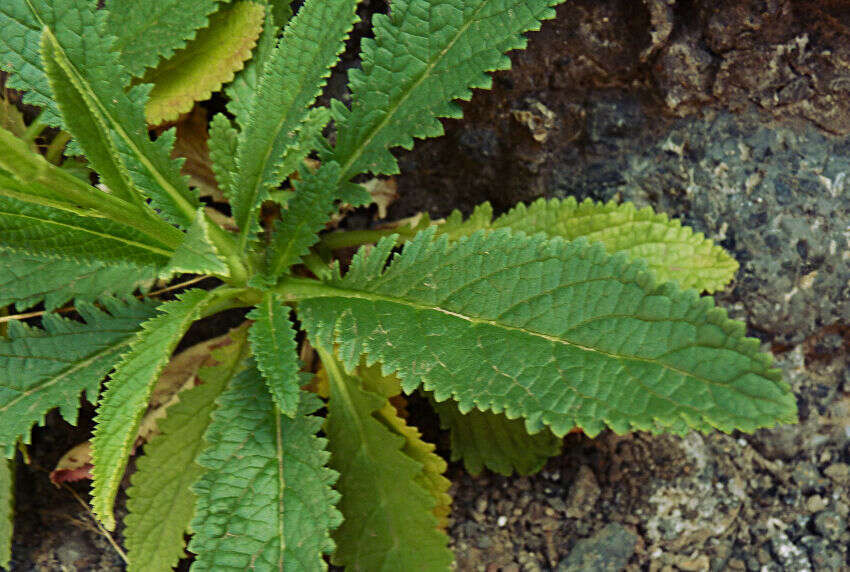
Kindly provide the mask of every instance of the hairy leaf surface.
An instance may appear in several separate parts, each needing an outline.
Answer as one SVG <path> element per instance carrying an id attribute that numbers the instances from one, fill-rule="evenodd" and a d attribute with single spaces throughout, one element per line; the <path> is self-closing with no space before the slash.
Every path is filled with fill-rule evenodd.
<path id="1" fill-rule="evenodd" d="M 58 407 L 63 417 L 72 424 L 76 422 L 81 392 L 85 392 L 90 401 L 95 401 L 102 380 L 139 330 L 142 323 L 153 314 L 153 306 L 129 300 L 123 303 L 109 298 L 102 300 L 109 313 L 104 312 L 85 302 L 78 303 L 77 308 L 85 323 L 48 314 L 43 317 L 43 329 L 32 327 L 17 321 L 9 322 L 9 340 L 0 340 L 0 445 L 10 446 L 21 436 L 28 442 L 30 429 L 36 422 L 42 422 L 48 410 Z"/>
<path id="2" fill-rule="evenodd" d="M 14 488 L 14 462 L 10 460 L 0 459 L 0 568 L 9 569 L 11 558 L 11 549 L 13 532 Z"/>
<path id="3" fill-rule="evenodd" d="M 486 72 L 510 68 L 510 62 L 504 52 L 525 47 L 524 32 L 539 29 L 541 20 L 554 17 L 553 7 L 561 0 L 396 0 L 389 15 L 376 14 L 372 20 L 375 38 L 362 40 L 362 69 L 353 69 L 348 73 L 353 100 L 350 110 L 336 100 L 333 107 L 338 131 L 337 143 L 332 156 L 342 167 L 342 178 L 346 181 L 358 173 L 393 174 L 399 171 L 390 149 L 399 145 L 410 150 L 414 138 L 435 137 L 444 133 L 438 117 L 459 118 L 462 110 L 453 100 L 471 98 L 472 88 L 489 88 L 492 80 Z"/>
<path id="4" fill-rule="evenodd" d="M 66 0 L 58 12 L 62 17 L 56 19 L 51 4 L 38 2 L 29 2 L 21 9 L 40 29 L 45 26 L 46 42 L 50 43 L 57 59 L 65 61 L 63 68 L 88 107 L 102 117 L 110 129 L 114 145 L 129 173 L 134 187 L 142 191 L 170 222 L 189 226 L 198 204 L 179 172 L 180 162 L 169 158 L 174 136 L 162 136 L 155 142 L 149 140 L 142 105 L 147 97 L 147 87 L 137 86 L 126 93 L 122 87 L 129 83 L 129 75 L 119 62 L 118 55 L 110 50 L 111 37 L 104 33 L 106 13 L 87 0 Z M 40 61 L 38 74 L 44 77 Z"/>
<path id="5" fill-rule="evenodd" d="M 234 219 L 242 234 L 243 245 L 257 230 L 256 212 L 271 187 L 279 183 L 275 178 L 286 148 L 295 142 L 297 130 L 308 114 L 308 108 L 320 93 L 325 81 L 343 48 L 346 37 L 356 19 L 356 0 L 307 0 L 285 29 L 283 37 L 266 62 L 252 106 L 252 113 L 248 124 L 240 136 L 238 163 L 241 169 L 234 186 L 238 194 L 233 203 Z"/>
<path id="6" fill-rule="evenodd" d="M 99 402 L 92 447 L 93 465 L 93 492 L 92 507 L 95 513 L 109 530 L 114 529 L 113 502 L 126 466 L 128 457 L 153 386 L 177 344 L 193 321 L 199 318 L 201 313 L 214 299 L 214 294 L 203 290 L 192 290 L 182 294 L 175 300 L 164 303 L 158 309 L 161 313 L 146 321 L 113 373 Z"/>
<path id="7" fill-rule="evenodd" d="M 141 76 L 146 67 L 154 67 L 160 59 L 169 58 L 175 51 L 184 47 L 195 35 L 196 31 L 208 25 L 208 16 L 218 8 L 218 0 L 158 0 L 154 2 L 147 0 L 107 0 L 108 17 L 106 23 L 106 31 L 115 38 L 111 49 L 121 55 L 121 62 L 132 76 Z"/>
<path id="8" fill-rule="evenodd" d="M 259 370 L 263 376 L 274 400 L 281 412 L 290 417 L 294 417 L 297 411 L 300 392 L 300 382 L 298 374 L 300 366 L 297 353 L 297 347 L 293 325 L 289 317 L 290 308 L 283 303 L 283 299 L 270 292 L 265 292 L 261 303 L 246 316 L 255 321 L 250 330 L 249 337 L 253 353 Z"/>
<path id="9" fill-rule="evenodd" d="M 293 420 L 280 415 L 258 371 L 252 368 L 234 378 L 219 399 L 219 406 L 204 439 L 209 443 L 197 461 L 207 470 L 193 488 L 198 498 L 196 513 L 191 525 L 195 533 L 188 548 L 199 555 L 192 566 L 193 570 L 242 571 L 250 569 L 265 570 L 322 570 L 326 568 L 321 555 L 334 549 L 329 533 L 341 520 L 334 506 L 339 496 L 331 487 L 336 478 L 335 473 L 325 467 L 329 455 L 325 450 L 326 440 L 315 436 L 321 427 L 321 418 L 311 415 L 322 404 L 318 398 L 308 392 L 301 396 L 297 414 Z"/>
<path id="10" fill-rule="evenodd" d="M 385 271 L 384 266 L 395 241 L 386 238 L 367 255 L 361 250 L 344 279 L 338 275 L 326 286 L 303 285 L 305 300 L 299 304 L 299 316 L 313 339 L 327 348 L 336 342 L 350 369 L 366 354 L 370 363 L 380 361 L 387 371 L 397 371 L 408 393 L 422 383 L 440 401 L 453 397 L 463 413 L 474 407 L 525 419 L 529 433 L 548 425 L 557 436 L 577 426 L 593 436 L 607 425 L 618 432 L 640 429 L 683 431 L 690 429 L 750 430 L 796 419 L 794 399 L 768 354 L 759 353 L 759 341 L 744 336 L 744 324 L 732 321 L 709 297 L 699 298 L 693 290 L 682 291 L 672 282 L 658 286 L 642 264 L 606 254 L 601 245 L 525 236 L 502 230 L 476 234 L 453 243 L 426 230 L 411 241 Z"/>
<path id="11" fill-rule="evenodd" d="M 447 538 L 438 528 L 438 520 L 433 513 L 436 503 L 434 496 L 420 484 L 424 466 L 401 450 L 409 444 L 405 438 L 376 418 L 388 402 L 384 396 L 362 389 L 360 380 L 345 373 L 328 350 L 318 349 L 330 383 L 330 397 L 325 427 L 331 452 L 331 467 L 341 475 L 336 489 L 341 493 L 340 509 L 345 520 L 334 535 L 337 546 L 332 562 L 349 570 L 379 571 L 384 570 L 446 570 L 452 561 L 452 554 L 447 548 Z"/>
<path id="12" fill-rule="evenodd" d="M 507 419 L 504 415 L 473 409 L 464 414 L 459 411 L 455 402 L 448 400 L 440 403 L 432 402 L 440 419 L 441 427 L 450 431 L 452 461 L 462 460 L 467 471 L 475 476 L 485 468 L 508 477 L 515 472 L 521 475 L 527 475 L 535 473 L 543 467 L 549 458 L 558 454 L 561 450 L 562 440 L 545 428 L 532 436 L 527 432 L 522 419 Z"/>
<path id="13" fill-rule="evenodd" d="M 669 219 L 664 213 L 656 213 L 649 207 L 639 210 L 631 203 L 598 203 L 586 198 L 580 205 L 572 196 L 565 199 L 540 199 L 528 206 L 521 204 L 492 221 L 492 209 L 488 203 L 478 206 L 467 221 L 462 221 L 460 213 L 456 210 L 439 230 L 454 238 L 470 234 L 476 230 L 508 228 L 531 234 L 542 232 L 551 237 L 558 236 L 571 241 L 582 236 L 593 242 L 601 242 L 609 253 L 622 252 L 631 258 L 645 260 L 660 282 L 673 280 L 683 287 L 711 292 L 720 289 L 734 277 L 738 264 L 731 256 L 701 233 L 695 233 L 676 219 Z"/>
<path id="14" fill-rule="evenodd" d="M 215 175 L 219 188 L 227 199 L 231 201 L 234 200 L 233 179 L 237 170 L 236 159 L 238 144 L 238 132 L 231 124 L 229 119 L 222 113 L 218 113 L 211 119 L 209 134 L 209 150 L 212 169 Z"/>
<path id="15" fill-rule="evenodd" d="M 234 116 L 236 123 L 240 129 L 245 129 L 250 120 L 250 116 L 259 80 L 269 56 L 276 45 L 278 28 L 284 23 L 274 17 L 273 10 L 267 9 L 262 31 L 250 60 L 246 62 L 242 70 L 237 73 L 233 81 L 225 87 L 225 93 L 229 99 L 226 105 L 229 112 Z"/>
<path id="16" fill-rule="evenodd" d="M 333 210 L 336 191 L 336 182 L 339 175 L 339 166 L 335 163 L 326 163 L 315 174 L 306 169 L 300 170 L 301 180 L 294 182 L 295 192 L 293 197 L 288 201 L 286 209 L 275 226 L 275 233 L 268 251 L 268 262 L 267 277 L 272 281 L 298 262 L 318 240 L 318 234 L 324 227 Z"/>
<path id="17" fill-rule="evenodd" d="M 204 446 L 203 435 L 209 425 L 211 413 L 215 408 L 215 401 L 229 381 L 244 368 L 244 359 L 247 354 L 247 341 L 244 328 L 230 331 L 228 344 L 213 350 L 198 374 L 202 384 L 180 394 L 178 402 L 167 409 L 165 418 L 159 422 L 160 434 L 147 444 L 143 456 L 137 461 L 137 471 L 132 475 L 128 495 L 127 508 L 129 513 L 125 519 L 125 542 L 130 563 L 127 569 L 131 572 L 156 572 L 173 568 L 184 553 L 183 535 L 187 532 L 194 513 L 196 498 L 189 488 L 203 474 L 203 470 L 195 461 Z"/>
<path id="18" fill-rule="evenodd" d="M 145 109 L 146 120 L 155 125 L 178 119 L 180 114 L 188 112 L 196 101 L 206 100 L 225 83 L 231 81 L 250 56 L 263 27 L 264 9 L 262 5 L 248 1 L 242 1 L 223 8 L 211 16 L 208 27 L 198 32 L 197 36 L 183 49 L 177 52 L 169 59 L 146 73 L 143 81 L 154 85 Z"/>
<path id="19" fill-rule="evenodd" d="M 0 249 L 27 255 L 60 257 L 81 262 L 108 262 L 131 263 L 141 266 L 161 266 L 171 257 L 171 250 L 147 236 L 142 235 L 135 229 L 99 217 L 83 216 L 68 211 L 32 203 L 5 196 L 0 196 Z M 0 180 L 0 193 L 4 193 L 4 185 Z"/>
<path id="20" fill-rule="evenodd" d="M 92 302 L 110 295 L 121 295 L 131 293 L 137 288 L 151 282 L 156 276 L 156 268 L 117 263 L 80 263 L 35 256 L 7 256 L 4 261 L 5 274 L 0 277 L 0 307 L 14 303 L 17 311 L 21 311 L 43 302 L 47 311 L 55 310 L 70 300 Z"/>
<path id="21" fill-rule="evenodd" d="M 42 29 L 46 26 L 53 28 L 64 11 L 54 0 L 4 0 L 0 5 L 0 30 L 4 30 L 0 37 L 0 70 L 10 73 L 6 86 L 23 91 L 23 102 L 40 107 L 44 110 L 40 120 L 49 125 L 56 127 L 64 127 L 59 109 L 52 97 L 52 93 L 45 73 L 40 54 L 40 40 Z"/>
<path id="22" fill-rule="evenodd" d="M 187 233 L 182 244 L 177 248 L 163 273 L 165 276 L 174 273 L 214 274 L 225 277 L 229 276 L 230 270 L 227 264 L 221 257 L 210 237 L 210 223 L 201 207 L 197 213 L 194 221 Z"/>

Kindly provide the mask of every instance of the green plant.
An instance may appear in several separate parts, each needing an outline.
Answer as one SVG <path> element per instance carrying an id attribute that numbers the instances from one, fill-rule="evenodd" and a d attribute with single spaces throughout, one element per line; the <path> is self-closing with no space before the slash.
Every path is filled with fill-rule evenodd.
<path id="1" fill-rule="evenodd" d="M 113 504 L 137 437 L 152 435 L 130 486 L 125 534 L 131 570 L 168 570 L 183 555 L 183 533 L 192 532 L 193 570 L 320 569 L 331 552 L 333 562 L 359 569 L 446 569 L 452 560 L 443 530 L 450 503 L 442 461 L 388 400 L 423 389 L 452 433 L 454 452 L 472 470 L 533 471 L 558 450 L 559 437 L 576 427 L 594 436 L 607 426 L 615 431 L 752 430 L 795 419 L 795 401 L 768 354 L 700 290 L 714 291 L 730 279 L 737 266 L 719 247 L 662 215 L 625 206 L 543 200 L 495 219 L 486 204 L 465 221 L 457 212 L 444 222 L 418 217 L 388 230 L 321 233 L 341 202 L 360 206 L 372 200 L 355 176 L 399 171 L 390 149 L 443 133 L 439 118 L 460 118 L 457 100 L 491 84 L 486 72 L 509 67 L 506 51 L 525 47 L 523 35 L 554 15 L 555 0 L 395 0 L 390 14 L 373 17 L 374 39 L 362 40 L 362 68 L 350 71 L 351 104 L 314 105 L 357 17 L 355 0 L 308 0 L 277 36 L 288 3 L 157 2 L 162 31 L 143 34 L 145 1 L 111 0 L 99 11 L 91 0 L 7 0 L 0 9 L 0 63 L 31 103 L 44 107 L 40 120 L 73 136 L 67 155 L 83 154 L 102 186 L 33 151 L 32 137 L 0 129 L 0 240 L 10 277 L 0 285 L 0 303 L 15 303 L 18 310 L 45 302 L 40 328 L 12 319 L 0 355 L 0 440 L 10 454 L 52 407 L 74 423 L 81 391 L 98 404 L 91 458 L 93 510 L 108 530 L 115 527 Z M 202 204 L 171 155 L 176 133 L 167 129 L 152 141 L 145 123 L 181 113 L 237 74 L 225 90 L 228 111 L 211 117 L 208 142 L 215 189 L 228 201 L 232 218 Z M 194 322 L 240 307 L 251 321 L 194 351 L 194 361 L 171 355 Z M 152 280 L 186 279 L 187 274 L 214 278 L 167 301 L 148 291 Z M 300 326 L 322 363 L 319 376 L 301 373 L 295 325 Z M 229 51 L 205 64 L 186 54 L 207 52 L 219 33 L 231 39 Z M 335 247 L 363 245 L 345 270 L 330 258 Z M 142 418 L 160 384 L 169 388 L 155 419 Z M 78 319 L 54 312 L 71 299 Z M 229 62 L 230 73 L 211 73 L 221 59 Z M 335 142 L 322 135 L 332 117 Z"/>

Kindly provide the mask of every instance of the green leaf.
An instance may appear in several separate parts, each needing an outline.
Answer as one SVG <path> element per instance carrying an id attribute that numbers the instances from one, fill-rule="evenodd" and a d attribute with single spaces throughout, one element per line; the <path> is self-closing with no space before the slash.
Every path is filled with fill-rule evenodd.
<path id="1" fill-rule="evenodd" d="M 238 140 L 238 132 L 223 113 L 217 113 L 211 120 L 209 132 L 209 153 L 211 161 L 211 165 L 220 189 L 226 198 L 232 201 L 234 196 L 233 185 L 233 179 L 237 170 L 236 159 Z"/>
<path id="2" fill-rule="evenodd" d="M 237 195 L 232 203 L 234 219 L 241 233 L 241 243 L 243 247 L 257 231 L 256 211 L 268 196 L 269 189 L 279 183 L 276 177 L 286 149 L 295 142 L 298 128 L 307 117 L 309 107 L 320 93 L 332 66 L 336 63 L 338 54 L 342 52 L 347 35 L 357 18 L 355 12 L 357 0 L 307 0 L 285 29 L 283 37 L 266 62 L 253 102 L 249 123 L 241 133 L 237 160 L 240 170 L 234 185 Z"/>
<path id="3" fill-rule="evenodd" d="M 127 167 L 122 163 L 107 120 L 94 101 L 87 97 L 86 88 L 50 32 L 42 33 L 41 44 L 41 52 L 45 70 L 55 100 L 61 112 L 66 128 L 76 139 L 90 164 L 110 191 L 121 199 L 131 203 L 138 202 L 139 198 L 132 188 L 133 184 Z"/>
<path id="4" fill-rule="evenodd" d="M 55 310 L 70 300 L 90 302 L 112 295 L 130 294 L 137 288 L 151 283 L 157 273 L 155 267 L 141 267 L 118 263 L 81 263 L 35 256 L 7 256 L 4 261 L 5 275 L 0 276 L 0 307 L 13 303 L 18 312 L 43 302 L 47 311 Z"/>
<path id="5" fill-rule="evenodd" d="M 358 379 L 345 374 L 328 348 L 319 346 L 318 351 L 330 381 L 330 397 L 325 428 L 331 452 L 331 467 L 341 475 L 336 489 L 343 495 L 339 506 L 345 520 L 333 536 L 338 548 L 333 556 L 333 563 L 351 570 L 381 571 L 386 570 L 447 570 L 452 562 L 452 554 L 447 547 L 447 536 L 438 530 L 438 519 L 432 512 L 437 504 L 431 493 L 418 482 L 423 472 L 423 465 L 401 450 L 407 446 L 407 440 L 375 417 L 387 403 L 386 397 L 363 389 Z"/>
<path id="6" fill-rule="evenodd" d="M 106 7 L 108 11 L 105 31 L 115 38 L 111 49 L 120 55 L 123 66 L 134 76 L 141 76 L 146 67 L 154 67 L 160 59 L 169 58 L 175 51 L 184 47 L 195 35 L 197 30 L 208 26 L 208 16 L 218 8 L 218 0 L 158 0 L 154 2 L 147 0 L 108 0 Z"/>
<path id="7" fill-rule="evenodd" d="M 8 72 L 7 87 L 23 91 L 23 102 L 43 108 L 40 121 L 54 127 L 64 127 L 58 107 L 54 99 L 45 73 L 40 54 L 40 37 L 44 26 L 53 27 L 64 14 L 64 6 L 60 6 L 55 0 L 4 0 L 0 5 L 0 51 L 0 70 Z"/>
<path id="8" fill-rule="evenodd" d="M 118 62 L 118 55 L 110 51 L 111 38 L 103 33 L 105 12 L 96 10 L 96 6 L 87 0 L 67 0 L 64 15 L 54 26 L 44 30 L 45 40 L 90 110 L 96 110 L 110 129 L 115 147 L 130 174 L 134 188 L 143 192 L 167 221 L 189 227 L 199 204 L 196 197 L 191 193 L 185 180 L 179 173 L 181 161 L 170 159 L 170 153 L 174 140 L 174 132 L 165 132 L 153 143 L 149 138 L 144 118 L 143 106 L 150 86 L 137 86 L 125 93 L 122 86 L 129 84 L 129 75 Z"/>
<path id="9" fill-rule="evenodd" d="M 23 114 L 8 98 L 8 94 L 4 94 L 4 90 L 0 90 L 0 128 L 11 132 L 15 137 L 20 138 L 26 134 L 27 130 Z M 31 143 L 30 149 L 37 152 L 37 146 Z"/>
<path id="10" fill-rule="evenodd" d="M 244 130 L 250 121 L 250 116 L 257 88 L 264 66 L 276 44 L 279 26 L 287 21 L 278 20 L 275 16 L 276 9 L 267 11 L 263 29 L 251 59 L 246 62 L 244 68 L 237 73 L 233 81 L 225 87 L 225 93 L 228 97 L 227 109 L 234 117 L 239 128 Z"/>
<path id="11" fill-rule="evenodd" d="M 490 88 L 491 79 L 486 72 L 510 68 L 510 61 L 505 52 L 526 47 L 522 33 L 539 29 L 541 20 L 555 17 L 553 7 L 559 0 L 395 0 L 389 15 L 376 14 L 373 18 L 374 39 L 362 40 L 362 69 L 350 69 L 349 80 L 352 96 L 351 110 L 335 100 L 333 107 L 339 137 L 331 157 L 342 165 L 342 180 L 346 181 L 359 173 L 394 174 L 399 169 L 389 149 L 398 145 L 410 150 L 414 138 L 435 137 L 444 133 L 438 117 L 461 118 L 461 109 L 453 100 L 471 98 L 473 88 Z"/>
<path id="12" fill-rule="evenodd" d="M 244 0 L 225 7 L 213 14 L 208 27 L 199 31 L 195 39 L 169 59 L 146 73 L 143 81 L 154 85 L 145 109 L 146 120 L 153 125 L 175 120 L 183 113 L 190 111 L 195 102 L 206 100 L 225 83 L 231 81 L 237 71 L 243 68 L 245 60 L 249 58 L 263 27 L 264 9 L 262 5 Z"/>
<path id="13" fill-rule="evenodd" d="M 300 168 L 309 154 L 318 148 L 325 142 L 321 132 L 330 120 L 330 111 L 322 106 L 310 110 L 300 127 L 296 131 L 296 136 L 292 144 L 285 149 L 283 156 L 277 166 L 274 181 L 282 182 Z"/>
<path id="14" fill-rule="evenodd" d="M 103 302 L 109 313 L 102 312 L 90 304 L 80 301 L 76 308 L 85 321 L 84 323 L 49 314 L 43 317 L 43 329 L 32 327 L 17 321 L 8 322 L 9 340 L 0 340 L 0 445 L 11 446 L 20 437 L 29 443 L 29 432 L 34 423 L 42 422 L 47 411 L 59 406 L 62 416 L 69 422 L 75 424 L 80 403 L 80 394 L 84 391 L 90 401 L 94 401 L 98 393 L 101 381 L 141 327 L 141 323 L 153 315 L 153 306 L 129 300 L 125 302 L 107 298 Z"/>
<path id="15" fill-rule="evenodd" d="M 280 411 L 290 417 L 295 417 L 300 393 L 299 366 L 294 327 L 289 317 L 290 309 L 279 296 L 266 292 L 261 303 L 246 316 L 255 321 L 250 330 L 249 338 L 258 369 L 262 373 L 273 398 Z"/>
<path id="16" fill-rule="evenodd" d="M 166 417 L 159 422 L 160 433 L 145 446 L 144 455 L 139 458 L 136 471 L 131 477 L 131 485 L 127 491 L 127 508 L 129 512 L 124 521 L 126 527 L 124 533 L 129 560 L 128 571 L 133 572 L 171 570 L 185 553 L 183 535 L 187 532 L 194 513 L 196 498 L 189 488 L 203 473 L 203 469 L 195 461 L 204 445 L 202 437 L 208 426 L 216 400 L 228 382 L 243 369 L 248 346 L 244 327 L 230 332 L 230 343 L 213 350 L 207 362 L 216 364 L 201 369 L 198 376 L 202 381 L 200 385 L 179 394 L 179 401 L 166 409 Z"/>
<path id="17" fill-rule="evenodd" d="M 508 228 L 531 234 L 542 232 L 551 237 L 558 236 L 571 241 L 581 236 L 603 243 L 608 252 L 623 252 L 632 259 L 644 259 L 660 281 L 674 280 L 682 287 L 713 292 L 720 289 L 734 277 L 739 265 L 731 256 L 700 233 L 695 233 L 676 219 L 669 219 L 664 213 L 655 213 L 648 207 L 638 211 L 633 204 L 598 203 L 586 198 L 580 205 L 572 196 L 564 200 L 552 199 L 540 199 L 528 206 L 521 204 L 491 222 L 492 210 L 488 202 L 477 207 L 469 220 L 461 222 L 461 214 L 455 210 L 440 230 L 453 238 L 469 234 L 479 229 L 493 229 Z"/>
<path id="18" fill-rule="evenodd" d="M 0 459 L 0 567 L 10 569 L 12 537 L 13 536 L 14 496 L 14 462 L 6 459 Z"/>
<path id="19" fill-rule="evenodd" d="M 549 458 L 558 454 L 561 450 L 562 440 L 545 428 L 534 435 L 529 435 L 521 419 L 508 420 L 504 415 L 474 409 L 464 414 L 459 411 L 455 402 L 448 400 L 441 403 L 432 402 L 440 419 L 441 427 L 450 431 L 452 461 L 463 460 L 465 469 L 475 476 L 485 468 L 508 477 L 515 472 L 521 475 L 527 475 L 535 473 L 541 469 Z"/>
<path id="20" fill-rule="evenodd" d="M 681 291 L 672 281 L 658 286 L 643 264 L 607 254 L 601 245 L 511 233 L 505 230 L 474 234 L 453 243 L 429 229 L 407 243 L 402 254 L 383 270 L 395 241 L 385 238 L 368 254 L 361 248 L 344 279 L 337 276 L 326 284 L 291 278 L 280 289 L 300 299 L 298 316 L 314 340 L 327 348 L 336 342 L 348 368 L 356 367 L 361 355 L 382 363 L 386 372 L 397 371 L 408 393 L 421 384 L 440 401 L 455 398 L 462 413 L 477 408 L 526 419 L 527 430 L 534 434 L 546 424 L 560 437 L 576 425 L 592 436 L 608 426 L 620 433 L 635 429 L 684 432 L 690 428 L 750 431 L 797 419 L 795 401 L 779 370 L 772 368 L 771 354 L 760 353 L 758 340 L 745 337 L 745 324 L 730 320 L 709 296 L 701 298 L 693 290 Z"/>
<path id="21" fill-rule="evenodd" d="M 298 414 L 293 420 L 279 414 L 258 371 L 251 368 L 233 379 L 221 397 L 205 439 L 208 445 L 197 461 L 208 470 L 192 488 L 198 498 L 196 513 L 191 525 L 195 533 L 188 548 L 198 555 L 191 570 L 240 571 L 249 570 L 324 570 L 326 566 L 321 555 L 334 549 L 329 533 L 342 520 L 334 506 L 339 496 L 331 487 L 337 476 L 325 466 L 329 455 L 325 450 L 326 440 L 315 436 L 321 427 L 321 418 L 311 415 L 322 403 L 316 396 L 305 392 L 300 399 Z"/>
<path id="22" fill-rule="evenodd" d="M 268 251 L 267 278 L 271 282 L 300 260 L 318 240 L 318 233 L 324 228 L 333 209 L 336 192 L 336 182 L 339 175 L 339 166 L 335 163 L 328 163 L 321 166 L 317 172 L 313 173 L 306 169 L 301 170 L 301 180 L 294 182 L 295 191 L 280 219 L 275 226 L 275 233 Z"/>
<path id="23" fill-rule="evenodd" d="M 374 416 L 391 430 L 405 438 L 405 444 L 402 449 L 406 455 L 423 466 L 423 471 L 413 479 L 434 497 L 436 504 L 433 511 L 439 522 L 439 528 L 443 530 L 448 526 L 448 517 L 451 511 L 451 496 L 447 493 L 452 483 L 443 476 L 447 468 L 445 460 L 434 452 L 436 448 L 433 444 L 422 441 L 422 436 L 416 427 L 408 425 L 392 402 L 387 401 Z M 383 376 L 377 364 L 371 367 L 359 366 L 356 377 L 361 380 L 363 389 L 381 395 L 387 399 L 401 395 L 401 381 L 395 376 Z"/>
<path id="24" fill-rule="evenodd" d="M 9 188 L 0 181 L 0 250 L 9 250 L 25 255 L 56 257 L 83 262 L 109 262 L 130 263 L 140 266 L 160 266 L 167 262 L 172 253 L 170 249 L 139 233 L 136 229 L 102 218 L 80 215 L 67 211 L 31 203 L 1 195 Z"/>
<path id="25" fill-rule="evenodd" d="M 285 25 L 292 16 L 291 2 L 287 0 L 268 0 L 268 5 L 271 6 L 271 12 L 274 18 L 274 21 L 278 23 L 278 25 Z"/>
<path id="26" fill-rule="evenodd" d="M 177 248 L 167 266 L 160 274 L 169 275 L 176 273 L 213 274 L 227 278 L 230 274 L 230 270 L 227 264 L 221 257 L 210 237 L 210 222 L 204 213 L 204 208 L 199 208 L 192 226 L 188 231 L 182 244 Z"/>
<path id="27" fill-rule="evenodd" d="M 141 418 L 147 405 L 152 388 L 174 349 L 188 328 L 215 299 L 215 293 L 202 290 L 190 290 L 180 295 L 177 300 L 166 302 L 159 307 L 160 314 L 146 321 L 115 369 L 99 402 L 92 447 L 93 471 L 92 507 L 95 513 L 109 530 L 114 529 L 115 523 L 112 507 Z"/>

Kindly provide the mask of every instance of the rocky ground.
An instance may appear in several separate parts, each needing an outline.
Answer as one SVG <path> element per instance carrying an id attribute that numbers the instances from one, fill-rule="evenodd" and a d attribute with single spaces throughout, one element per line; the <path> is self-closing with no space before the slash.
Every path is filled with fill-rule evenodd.
<path id="1" fill-rule="evenodd" d="M 459 570 L 485 571 L 670 570 L 850 570 L 850 189 L 850 5 L 842 0 L 572 0 L 530 40 L 528 51 L 514 55 L 514 69 L 497 74 L 492 92 L 479 92 L 464 106 L 465 120 L 446 122 L 446 135 L 401 154 L 400 199 L 390 207 L 389 219 L 426 211 L 436 217 L 489 200 L 499 212 L 539 196 L 629 200 L 680 218 L 726 247 L 742 265 L 734 283 L 716 298 L 773 352 L 798 398 L 800 424 L 747 434 L 692 434 L 683 438 L 643 434 L 566 437 L 562 456 L 552 459 L 541 473 L 530 477 L 470 476 L 454 463 L 450 468 L 455 502 L 450 532 Z M 121 568 L 120 559 L 67 489 L 53 490 L 36 466 L 20 470 L 15 570 L 108 570 Z M 53 418 L 34 440 L 33 459 L 48 468 L 80 435 L 69 435 L 61 422 Z M 366 9 L 381 9 L 375 0 Z"/>

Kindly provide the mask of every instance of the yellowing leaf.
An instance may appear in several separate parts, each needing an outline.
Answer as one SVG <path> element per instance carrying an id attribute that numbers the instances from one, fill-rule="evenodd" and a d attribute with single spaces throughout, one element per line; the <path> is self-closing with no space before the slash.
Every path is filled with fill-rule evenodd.
<path id="1" fill-rule="evenodd" d="M 207 99 L 224 84 L 232 80 L 236 72 L 242 69 L 258 39 L 263 26 L 264 8 L 258 4 L 246 1 L 233 4 L 225 7 L 211 17 L 209 27 L 199 31 L 195 39 L 169 59 L 145 75 L 143 83 L 154 83 L 145 110 L 146 120 L 151 124 L 159 124 L 177 119 L 179 115 L 189 111 L 195 102 Z"/>
<path id="2" fill-rule="evenodd" d="M 91 478 L 91 445 L 88 440 L 73 447 L 62 456 L 54 469 L 50 474 L 50 479 L 53 484 L 57 485 L 63 482 L 71 482 Z"/>

